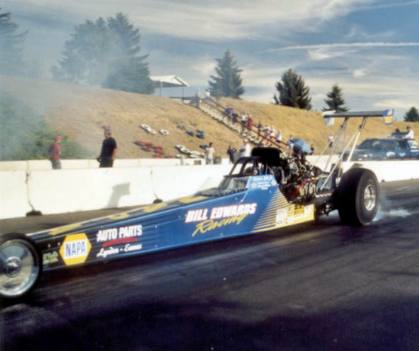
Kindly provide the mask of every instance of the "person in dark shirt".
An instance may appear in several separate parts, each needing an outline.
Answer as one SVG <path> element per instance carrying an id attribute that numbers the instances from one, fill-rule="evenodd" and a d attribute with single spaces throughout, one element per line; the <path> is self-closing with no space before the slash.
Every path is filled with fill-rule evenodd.
<path id="1" fill-rule="evenodd" d="M 117 144 L 115 139 L 112 137 L 111 130 L 109 129 L 105 129 L 104 134 L 105 139 L 103 141 L 100 155 L 98 158 L 99 163 L 100 163 L 99 167 L 113 167 L 113 165 L 115 154 L 117 148 Z"/>
<path id="2" fill-rule="evenodd" d="M 233 163 L 235 162 L 236 158 L 237 150 L 229 145 L 227 150 L 227 154 L 229 157 L 230 162 Z"/>

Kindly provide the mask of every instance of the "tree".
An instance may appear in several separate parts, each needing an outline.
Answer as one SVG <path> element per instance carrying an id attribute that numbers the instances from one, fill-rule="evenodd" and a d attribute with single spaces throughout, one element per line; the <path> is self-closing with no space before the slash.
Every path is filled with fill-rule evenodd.
<path id="1" fill-rule="evenodd" d="M 282 82 L 276 82 L 276 89 L 278 92 L 278 96 L 274 94 L 274 100 L 276 104 L 281 104 L 287 106 L 310 110 L 311 108 L 311 102 L 310 89 L 305 84 L 303 78 L 291 69 L 290 69 L 284 73 L 281 78 Z"/>
<path id="2" fill-rule="evenodd" d="M 418 110 L 414 107 L 411 107 L 406 113 L 404 117 L 404 121 L 409 122 L 419 122 L 419 114 Z"/>
<path id="3" fill-rule="evenodd" d="M 22 72 L 24 68 L 22 55 L 23 45 L 27 32 L 19 32 L 19 28 L 18 25 L 11 21 L 11 13 L 0 13 L 0 73 L 7 74 L 16 74 Z"/>
<path id="4" fill-rule="evenodd" d="M 91 85 L 101 84 L 107 75 L 109 63 L 109 59 L 112 55 L 114 42 L 113 38 L 103 18 L 99 18 L 95 22 L 88 20 L 84 23 L 76 26 L 70 40 L 66 41 L 64 46 L 63 57 L 57 66 L 53 66 L 53 74 L 55 79 Z"/>
<path id="5" fill-rule="evenodd" d="M 15 160 L 44 159 L 48 157 L 48 148 L 55 136 L 62 133 L 49 127 L 40 115 L 36 113 L 21 100 L 7 94 L 0 92 L 0 161 L 5 160 Z M 86 150 L 78 144 L 69 140 L 64 135 L 63 150 L 62 158 L 81 158 L 90 156 Z"/>
<path id="6" fill-rule="evenodd" d="M 220 96 L 236 98 L 239 98 L 245 91 L 242 85 L 241 70 L 238 65 L 231 52 L 227 50 L 224 55 L 221 59 L 216 59 L 217 63 L 215 70 L 216 75 L 211 75 L 209 82 L 209 88 L 211 95 L 219 97 Z"/>
<path id="7" fill-rule="evenodd" d="M 323 108 L 323 111 L 328 111 L 332 110 L 338 112 L 344 112 L 348 111 L 348 109 L 345 105 L 345 101 L 343 97 L 342 89 L 336 84 L 332 87 L 332 90 L 327 94 L 327 98 L 324 100 L 327 106 Z"/>
<path id="8" fill-rule="evenodd" d="M 141 48 L 140 43 L 141 38 L 139 29 L 130 24 L 127 17 L 119 12 L 114 18 L 108 18 L 108 26 L 115 38 L 115 48 L 117 53 L 111 63 L 111 69 L 103 85 L 109 88 L 127 91 L 143 93 L 152 93 L 154 89 L 150 76 L 148 65 L 146 62 L 148 55 L 139 56 Z"/>
<path id="9" fill-rule="evenodd" d="M 147 57 L 139 54 L 141 49 L 140 44 L 141 39 L 139 29 L 133 26 L 125 15 L 118 13 L 115 17 L 111 17 L 106 20 L 99 18 L 94 22 L 89 20 L 82 24 L 76 26 L 70 40 L 66 41 L 62 59 L 52 68 L 53 74 L 56 79 L 92 85 L 101 85 L 108 88 L 143 93 L 151 93 L 155 90 L 150 79 L 148 65 L 146 61 Z"/>

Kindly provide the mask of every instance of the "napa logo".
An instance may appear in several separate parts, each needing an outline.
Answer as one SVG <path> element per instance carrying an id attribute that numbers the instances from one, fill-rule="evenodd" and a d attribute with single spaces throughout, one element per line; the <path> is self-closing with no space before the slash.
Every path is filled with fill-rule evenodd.
<path id="1" fill-rule="evenodd" d="M 85 233 L 78 233 L 66 236 L 62 244 L 59 252 L 64 262 L 68 266 L 73 265 L 80 264 L 85 262 L 90 252 L 92 246 Z"/>

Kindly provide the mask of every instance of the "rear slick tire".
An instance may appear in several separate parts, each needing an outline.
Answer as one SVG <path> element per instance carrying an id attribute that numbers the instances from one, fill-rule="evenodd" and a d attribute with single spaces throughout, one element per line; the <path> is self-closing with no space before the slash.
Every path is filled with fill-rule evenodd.
<path id="1" fill-rule="evenodd" d="M 337 192 L 337 206 L 340 218 L 342 223 L 351 226 L 360 226 L 369 225 L 373 220 L 377 214 L 379 203 L 379 187 L 377 179 L 374 173 L 369 170 L 361 168 L 354 168 L 347 171 L 342 177 Z"/>

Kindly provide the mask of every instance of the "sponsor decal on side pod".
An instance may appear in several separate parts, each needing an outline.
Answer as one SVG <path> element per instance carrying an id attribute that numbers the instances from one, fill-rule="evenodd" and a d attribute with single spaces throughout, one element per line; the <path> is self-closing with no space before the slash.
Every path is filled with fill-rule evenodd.
<path id="1" fill-rule="evenodd" d="M 59 251 L 62 258 L 64 262 L 67 266 L 73 265 L 80 264 L 85 262 L 91 250 L 92 246 L 85 233 L 79 233 L 66 236 L 61 246 Z"/>

